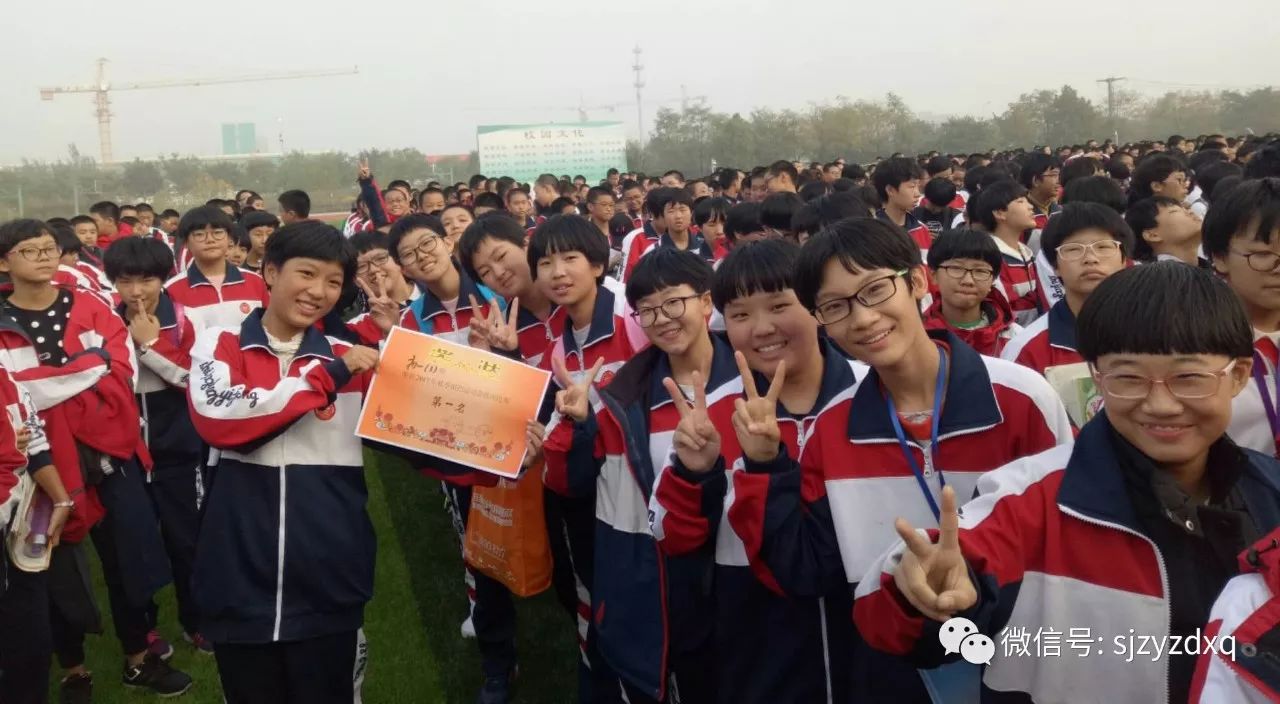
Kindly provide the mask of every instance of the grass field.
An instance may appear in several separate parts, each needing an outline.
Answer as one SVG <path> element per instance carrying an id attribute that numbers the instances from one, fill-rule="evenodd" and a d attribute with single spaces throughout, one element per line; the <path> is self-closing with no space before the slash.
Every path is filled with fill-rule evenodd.
<path id="1" fill-rule="evenodd" d="M 366 610 L 365 629 L 371 651 L 362 699 L 369 704 L 396 703 L 459 704 L 473 701 L 480 684 L 480 665 L 475 641 L 462 639 L 459 629 L 467 610 L 457 538 L 445 511 L 439 483 L 410 471 L 400 462 L 375 453 L 365 453 L 370 498 L 369 509 L 378 537 L 375 597 Z M 562 704 L 576 700 L 576 648 L 571 624 L 549 591 L 518 603 L 520 674 L 514 701 L 529 704 Z M 172 665 L 191 674 L 196 684 L 179 702 L 194 704 L 222 704 L 214 658 L 198 654 L 181 640 L 181 629 L 177 626 L 172 588 L 161 592 L 161 631 L 176 647 Z M 120 683 L 121 656 L 107 615 L 104 636 L 90 636 L 86 646 L 90 668 L 95 674 L 95 704 L 116 704 L 158 701 L 154 695 L 126 690 Z M 100 608 L 106 613 L 106 597 L 93 549 L 88 550 L 94 567 Z M 57 672 L 51 684 L 51 701 L 57 702 Z"/>

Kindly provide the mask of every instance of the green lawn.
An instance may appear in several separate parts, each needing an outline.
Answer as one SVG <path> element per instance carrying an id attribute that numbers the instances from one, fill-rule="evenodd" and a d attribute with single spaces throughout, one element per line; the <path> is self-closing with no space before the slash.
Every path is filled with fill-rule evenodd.
<path id="1" fill-rule="evenodd" d="M 467 610 L 457 538 L 445 511 L 439 483 L 407 470 L 400 462 L 375 453 L 366 453 L 371 515 L 379 539 L 375 597 L 366 611 L 365 629 L 371 652 L 363 693 L 366 703 L 435 703 L 462 704 L 472 702 L 480 684 L 479 659 L 475 641 L 462 639 L 459 629 Z M 571 623 L 549 591 L 518 603 L 520 674 L 515 701 L 527 704 L 559 704 L 575 701 L 577 652 Z M 94 550 L 89 549 L 107 633 L 86 643 L 90 669 L 95 672 L 95 704 L 156 702 L 156 696 L 124 690 L 119 680 L 120 655 L 106 608 L 107 602 Z M 161 632 L 174 643 L 176 652 L 171 662 L 194 677 L 195 687 L 178 701 L 194 704 L 222 704 L 214 658 L 200 655 L 184 643 L 176 619 L 172 588 L 161 592 Z M 54 672 L 51 700 L 56 702 L 56 683 L 61 673 Z"/>

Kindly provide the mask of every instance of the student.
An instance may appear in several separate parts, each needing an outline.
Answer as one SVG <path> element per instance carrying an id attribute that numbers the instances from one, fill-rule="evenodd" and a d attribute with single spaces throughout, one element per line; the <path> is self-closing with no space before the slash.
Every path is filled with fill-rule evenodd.
<path id="1" fill-rule="evenodd" d="M 1139 161 L 1133 173 L 1130 188 L 1130 202 L 1135 204 L 1138 200 L 1154 196 L 1163 196 L 1182 202 L 1188 193 L 1186 168 L 1181 160 L 1168 154 L 1152 154 Z"/>
<path id="2" fill-rule="evenodd" d="M 1035 223 L 1032 204 L 1027 200 L 1027 190 L 1011 180 L 1003 179 L 985 186 L 972 201 L 974 204 L 973 221 L 990 233 L 1004 257 L 996 287 L 1009 303 L 1018 324 L 1025 326 L 1037 319 L 1043 311 L 1034 261 L 1035 255 L 1021 240 L 1022 234 Z"/>
<path id="3" fill-rule="evenodd" d="M 437 187 L 428 187 L 419 194 L 419 212 L 432 215 L 441 215 L 447 203 L 443 191 Z"/>
<path id="4" fill-rule="evenodd" d="M 248 270 L 260 275 L 266 244 L 270 237 L 280 226 L 278 218 L 269 212 L 261 211 L 255 211 L 248 214 L 242 219 L 241 224 L 248 233 L 251 245 L 241 268 Z"/>
<path id="5" fill-rule="evenodd" d="M 120 207 L 112 201 L 102 201 L 92 205 L 89 212 L 89 216 L 97 226 L 98 238 L 96 245 L 99 249 L 105 249 L 111 242 L 127 233 L 120 230 Z"/>
<path id="6" fill-rule="evenodd" d="M 1033 210 L 1034 225 L 1024 233 L 1023 240 L 1033 252 L 1038 252 L 1041 248 L 1039 241 L 1041 234 L 1051 218 L 1061 210 L 1056 201 L 1058 197 L 1061 171 L 1061 162 L 1058 158 L 1044 154 L 1030 154 L 1024 161 L 1018 174 L 1020 183 L 1026 190 L 1026 197 Z"/>
<path id="7" fill-rule="evenodd" d="M 799 180 L 799 174 L 795 165 L 788 161 L 780 160 L 771 164 L 765 175 L 767 194 L 784 193 L 796 193 Z"/>
<path id="8" fill-rule="evenodd" d="M 528 246 L 526 258 L 534 279 L 552 304 L 564 309 L 564 331 L 551 342 L 539 365 L 548 370 L 561 369 L 573 384 L 580 383 L 589 370 L 602 372 L 599 384 L 607 383 L 624 363 L 646 347 L 649 342 L 631 317 L 622 286 L 604 276 L 609 249 L 606 243 L 584 218 L 573 216 L 553 216 L 537 228 Z M 596 649 L 590 609 L 594 570 L 594 532 L 596 499 L 593 491 L 560 502 L 580 600 L 579 611 L 580 644 L 590 669 L 590 681 L 581 691 L 617 691 L 617 683 Z M 550 438 L 563 414 L 553 413 L 546 424 L 546 435 Z M 551 474 L 543 477 L 553 491 L 558 489 Z M 593 393 L 592 407 L 598 402 Z"/>
<path id="9" fill-rule="evenodd" d="M 163 282 L 173 267 L 173 253 L 161 241 L 150 238 L 124 238 L 108 248 L 105 258 L 106 274 L 122 299 L 115 310 L 127 323 L 139 364 L 135 393 L 143 424 L 143 437 L 154 464 L 146 486 L 159 521 L 174 580 L 179 619 L 186 640 L 203 653 L 212 654 L 212 647 L 200 633 L 199 615 L 191 596 L 191 570 L 199 527 L 200 506 L 207 485 L 203 468 L 204 447 L 192 424 L 185 399 L 195 331 L 182 306 L 174 302 L 164 291 Z"/>
<path id="10" fill-rule="evenodd" d="M 474 281 L 453 259 L 454 243 L 445 236 L 443 225 L 438 217 L 415 212 L 398 220 L 392 226 L 387 242 L 388 251 L 405 276 L 422 290 L 422 294 L 403 312 L 399 325 L 408 329 L 435 335 L 459 344 L 468 344 L 468 328 L 473 317 L 483 313 L 474 309 L 472 302 L 489 301 L 495 297 L 492 291 Z"/>
<path id="11" fill-rule="evenodd" d="M 790 239 L 798 242 L 798 237 L 792 227 L 794 214 L 805 204 L 797 194 L 787 191 L 782 191 L 769 194 L 760 204 L 760 221 L 769 237 Z"/>
<path id="12" fill-rule="evenodd" d="M 531 202 L 527 193 L 519 188 L 513 186 L 507 190 L 504 195 L 507 212 L 523 227 L 530 232 L 537 224 L 536 219 L 530 214 Z"/>
<path id="13" fill-rule="evenodd" d="M 443 208 L 440 212 L 440 219 L 445 231 L 445 236 L 456 246 L 462 234 L 468 226 L 475 221 L 472 211 L 465 205 L 454 204 Z"/>
<path id="14" fill-rule="evenodd" d="M 165 233 L 168 238 L 167 243 L 172 244 L 172 236 L 176 233 L 180 219 L 180 213 L 172 209 L 165 209 L 159 216 L 157 224 L 160 229 Z"/>
<path id="15" fill-rule="evenodd" d="M 607 238 L 611 238 L 610 223 L 615 213 L 616 205 L 616 200 L 611 189 L 603 186 L 592 187 L 588 192 L 586 202 L 588 218 L 595 227 Z"/>
<path id="16" fill-rule="evenodd" d="M 101 269 L 102 252 L 97 246 L 98 232 L 96 223 L 91 217 L 84 215 L 78 215 L 70 219 L 69 223 L 73 228 L 76 236 L 81 242 L 80 256 L 81 260 Z"/>
<path id="17" fill-rule="evenodd" d="M 1071 440 L 1067 414 L 1049 386 L 1034 374 L 1002 360 L 981 356 L 948 332 L 928 333 L 919 314 L 920 299 L 927 293 L 927 279 L 914 242 L 899 229 L 878 219 L 851 219 L 837 223 L 811 239 L 801 251 L 796 268 L 796 294 L 842 351 L 872 368 L 862 378 L 843 368 L 822 386 L 839 390 L 807 426 L 806 439 L 795 458 L 780 441 L 772 390 L 762 398 L 747 388 L 748 400 L 737 407 L 734 424 L 745 470 L 735 477 L 730 522 L 753 568 L 785 595 L 816 596 L 839 586 L 854 588 L 892 537 L 889 527 L 893 516 L 906 515 L 923 525 L 936 525 L 940 493 L 947 486 L 968 497 L 982 474 L 1011 460 Z M 905 663 L 874 654 L 858 643 L 849 673 L 855 694 L 895 701 L 928 701 L 916 672 Z"/>
<path id="18" fill-rule="evenodd" d="M 953 204 L 957 197 L 955 185 L 949 179 L 933 178 L 925 184 L 924 195 L 919 205 L 911 211 L 912 215 L 929 229 L 932 238 L 935 239 L 945 231 L 958 227 L 963 221 L 963 205 L 958 210 Z"/>
<path id="19" fill-rule="evenodd" d="M 1280 341 L 1280 235 L 1280 178 L 1248 180 L 1219 197 L 1210 210 L 1203 226 L 1204 253 L 1212 260 L 1214 270 L 1224 279 L 1240 300 L 1252 326 L 1255 352 L 1251 381 L 1234 402 L 1229 434 L 1239 445 L 1275 456 L 1280 426 L 1276 410 L 1280 397 L 1276 392 L 1278 345 Z"/>
<path id="20" fill-rule="evenodd" d="M 504 210 L 501 197 L 487 191 L 478 193 L 475 197 L 474 202 L 474 214 L 476 218 L 489 212 Z"/>
<path id="21" fill-rule="evenodd" d="M 421 296 L 421 290 L 405 274 L 390 252 L 389 243 L 389 235 L 376 231 L 357 232 L 348 239 L 356 254 L 356 277 L 372 291 L 382 290 L 394 301 L 403 308 L 415 301 Z"/>
<path id="22" fill-rule="evenodd" d="M 1060 278 L 1064 288 L 1064 298 L 1010 341 L 1001 355 L 1003 359 L 1016 362 L 1046 376 L 1052 368 L 1083 363 L 1076 346 L 1077 328 L 1076 319 L 1087 298 L 1102 281 L 1126 267 L 1133 248 L 1133 234 L 1120 216 L 1109 208 L 1093 203 L 1070 203 L 1051 220 L 1042 237 L 1043 251 Z"/>
<path id="23" fill-rule="evenodd" d="M 876 218 L 902 228 L 917 244 L 923 255 L 929 248 L 933 239 L 929 229 L 911 213 L 921 198 L 919 182 L 925 174 L 913 159 L 899 157 L 885 160 L 876 166 L 872 174 L 872 181 L 879 200 L 882 205 L 875 213 Z"/>
<path id="24" fill-rule="evenodd" d="M 696 204 L 693 215 L 695 224 L 704 240 L 710 245 L 716 262 L 722 261 L 728 250 L 728 244 L 725 238 L 725 226 L 729 209 L 734 205 L 729 199 L 722 197 L 714 197 L 705 199 Z"/>
<path id="25" fill-rule="evenodd" d="M 661 187 L 652 190 L 645 194 L 643 209 L 648 218 L 639 228 L 625 236 L 622 245 L 623 262 L 622 275 L 617 279 L 623 283 L 638 261 L 666 231 L 665 211 L 667 203 L 676 196 L 680 189 Z"/>
<path id="26" fill-rule="evenodd" d="M 672 189 L 663 207 L 663 220 L 666 230 L 641 254 L 641 258 L 659 249 L 670 248 L 694 252 L 709 262 L 714 260 L 714 253 L 711 245 L 699 234 L 693 233 L 693 200 L 685 189 Z"/>
<path id="27" fill-rule="evenodd" d="M 286 225 L 308 219 L 310 215 L 311 202 L 308 194 L 300 190 L 287 190 L 278 197 L 278 203 L 280 207 L 280 221 Z"/>
<path id="28" fill-rule="evenodd" d="M 620 677 L 628 702 L 668 702 L 668 690 L 686 702 L 715 702 L 714 652 L 703 582 L 709 563 L 702 555 L 666 559 L 658 552 L 648 528 L 647 510 L 654 483 L 691 402 L 705 410 L 706 398 L 724 397 L 723 388 L 732 394 L 736 373 L 730 345 L 709 332 L 711 268 L 704 259 L 687 250 L 663 247 L 641 259 L 625 289 L 633 318 L 644 331 L 650 346 L 623 365 L 607 386 L 599 388 L 600 403 L 594 410 L 589 403 L 590 374 L 576 385 L 563 373 L 557 406 L 562 418 L 545 440 L 546 484 L 569 496 L 596 494 L 596 555 L 592 601 L 596 641 L 603 657 Z"/>
<path id="29" fill-rule="evenodd" d="M 640 184 L 631 180 L 622 182 L 621 203 L 625 212 L 633 221 L 633 229 L 641 229 L 644 225 L 644 210 L 645 190 Z"/>
<path id="30" fill-rule="evenodd" d="M 726 244 L 726 250 L 730 251 L 735 247 L 754 241 L 767 239 L 760 218 L 760 204 L 755 202 L 742 202 L 732 206 L 726 214 L 724 233 L 724 237 Z"/>
<path id="31" fill-rule="evenodd" d="M 53 232 L 43 222 L 27 219 L 0 224 L 0 271 L 9 277 L 9 292 L 0 308 L 0 363 L 31 395 L 45 427 L 54 463 L 67 493 L 77 499 L 65 526 L 60 555 L 75 564 L 76 545 L 91 535 L 101 561 L 116 632 L 124 657 L 122 682 L 172 696 L 186 691 L 191 685 L 190 677 L 169 667 L 157 653 L 149 652 L 147 602 L 169 579 L 154 515 L 145 494 L 143 475 L 151 463 L 140 434 L 139 411 L 133 396 L 134 356 L 127 329 L 108 303 L 90 292 L 53 285 L 59 252 Z M 51 615 L 55 649 L 66 675 L 60 686 L 64 696 L 80 695 L 92 689 L 92 677 L 85 667 L 84 628 L 68 619 L 62 602 L 54 598 Z M 72 582 L 90 577 L 73 569 L 62 577 Z"/>
<path id="32" fill-rule="evenodd" d="M 694 426 L 692 435 L 720 451 L 704 453 L 683 440 L 656 479 L 650 501 L 651 530 L 664 554 L 685 559 L 710 552 L 716 557 L 712 585 L 717 703 L 801 704 L 818 701 L 851 702 L 849 680 L 844 675 L 853 652 L 849 625 L 850 593 L 843 581 L 822 593 L 781 595 L 772 579 L 758 577 L 746 560 L 746 549 L 729 523 L 736 519 L 726 490 L 747 477 L 734 464 L 740 453 L 732 423 L 735 402 L 742 397 L 740 375 L 708 384 L 705 411 L 694 404 L 698 421 L 704 414 L 715 428 L 710 434 Z M 817 321 L 800 304 L 793 290 L 798 247 L 789 241 L 767 240 L 735 245 L 717 271 L 712 286 L 713 303 L 726 320 L 727 340 L 742 355 L 743 365 L 767 379 L 781 378 L 778 407 L 782 440 L 792 454 L 798 452 L 799 441 L 817 413 L 840 392 L 834 381 L 844 375 L 864 375 L 865 368 L 819 338 Z"/>
<path id="33" fill-rule="evenodd" d="M 1194 681 L 1195 649 L 1185 648 L 1155 658 L 1134 650 L 1143 638 L 1203 647 L 1211 604 L 1238 569 L 1236 555 L 1280 522 L 1280 468 L 1272 458 L 1238 448 L 1226 434 L 1233 399 L 1248 383 L 1252 349 L 1248 320 L 1227 287 L 1203 271 L 1177 263 L 1163 262 L 1131 268 L 1102 283 L 1080 312 L 1080 350 L 1105 398 L 1105 409 L 1083 428 L 1075 443 L 1027 457 L 984 476 L 960 519 L 956 511 L 958 489 L 944 495 L 940 533 L 917 533 L 915 519 L 900 516 L 895 525 L 901 540 L 868 567 L 856 596 L 855 621 L 873 647 L 926 665 L 941 661 L 940 624 L 955 616 L 971 619 L 981 634 L 1029 633 L 1076 628 L 1103 652 L 1079 658 L 1065 648 L 1049 668 L 1024 657 L 995 657 L 984 671 L 983 701 L 1059 700 L 1067 690 L 1072 701 L 1186 702 Z"/>
<path id="34" fill-rule="evenodd" d="M 927 261 L 939 290 L 934 304 L 925 313 L 925 328 L 932 330 L 948 330 L 981 354 L 998 357 L 1005 346 L 1022 328 L 1013 321 L 1013 314 L 1006 299 L 994 289 L 993 283 L 1001 268 L 1003 256 L 991 237 L 983 232 L 963 228 L 946 232 L 934 242 Z"/>
<path id="35" fill-rule="evenodd" d="M 265 305 L 268 298 L 267 288 L 261 276 L 241 269 L 227 261 L 228 242 L 233 223 L 218 207 L 202 206 L 189 211 L 182 217 L 176 239 L 190 258 L 190 264 L 164 284 L 168 295 L 182 306 L 197 331 L 215 327 L 233 327 L 254 309 Z"/>
<path id="36" fill-rule="evenodd" d="M 1138 201 L 1125 210 L 1124 217 L 1135 237 L 1134 259 L 1143 262 L 1171 260 L 1180 261 L 1195 266 L 1208 265 L 1208 261 L 1202 262 L 1198 255 L 1201 244 L 1201 221 L 1196 217 L 1180 202 L 1164 196 L 1156 196 Z"/>
<path id="37" fill-rule="evenodd" d="M 230 704 L 257 702 L 348 702 L 359 699 L 366 648 L 361 628 L 364 606 L 372 596 L 375 538 L 367 512 L 361 441 L 354 435 L 356 418 L 378 357 L 377 350 L 323 336 L 315 324 L 329 312 L 354 274 L 354 255 L 338 231 L 320 222 L 303 222 L 284 227 L 268 241 L 263 272 L 274 293 L 267 307 L 251 312 L 240 324 L 197 332 L 188 398 L 196 431 L 222 454 L 198 541 L 192 582 L 205 636 L 213 642 L 224 695 Z"/>
<path id="38" fill-rule="evenodd" d="M 74 233 L 69 225 L 59 224 L 50 226 L 59 247 L 60 253 L 58 269 L 53 281 L 57 285 L 80 288 L 95 293 L 109 301 L 114 290 L 101 269 L 82 260 L 83 243 Z"/>
<path id="39" fill-rule="evenodd" d="M 233 223 L 228 231 L 227 248 L 225 258 L 226 262 L 242 269 L 248 255 L 252 247 L 252 241 L 246 229 L 238 223 Z"/>
<path id="40" fill-rule="evenodd" d="M 0 402 L 11 413 L 8 423 L 0 424 L 0 535 L 12 532 L 22 518 L 17 511 L 27 492 L 41 492 L 52 504 L 48 525 L 42 535 L 45 550 L 53 550 L 60 541 L 63 527 L 75 503 L 67 492 L 53 463 L 48 440 L 31 396 L 17 385 L 5 369 L 0 366 Z M 0 591 L 0 633 L 4 633 L 4 643 L 0 650 L 0 700 L 17 704 L 39 704 L 46 701 L 53 644 L 50 630 L 49 585 L 48 569 L 30 573 L 13 565 L 9 550 L 0 550 L 0 574 L 6 574 L 4 589 Z M 36 535 L 30 535 L 24 543 L 13 545 L 16 549 L 26 551 L 40 540 Z"/>

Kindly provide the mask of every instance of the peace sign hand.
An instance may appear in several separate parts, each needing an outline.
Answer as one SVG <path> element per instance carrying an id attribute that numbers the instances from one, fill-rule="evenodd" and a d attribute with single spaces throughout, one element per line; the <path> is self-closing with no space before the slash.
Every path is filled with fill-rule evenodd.
<path id="1" fill-rule="evenodd" d="M 742 352 L 735 352 L 735 358 L 741 377 L 746 398 L 735 399 L 735 410 L 732 420 L 743 454 L 749 459 L 756 462 L 767 462 L 777 457 L 781 435 L 776 416 L 778 398 L 785 381 L 786 368 L 785 361 L 779 362 L 772 381 L 765 395 L 761 397 L 756 388 L 753 375 Z"/>
<path id="2" fill-rule="evenodd" d="M 604 363 L 604 357 L 598 359 L 590 370 L 577 381 L 573 382 L 561 358 L 553 356 L 553 368 L 557 379 L 563 388 L 557 392 L 555 399 L 556 411 L 563 416 L 570 418 L 576 422 L 584 422 L 590 409 L 589 392 L 596 377 Z"/>
<path id="3" fill-rule="evenodd" d="M 371 171 L 367 156 L 361 156 L 358 165 L 358 180 L 363 181 L 369 180 L 371 177 Z"/>
<path id="4" fill-rule="evenodd" d="M 488 310 L 482 318 L 473 318 L 471 325 L 473 330 L 478 327 L 483 328 L 478 336 L 485 340 L 489 348 L 505 351 L 513 351 L 519 348 L 519 339 L 517 329 L 517 322 L 519 298 L 515 297 L 510 305 L 505 320 L 496 299 L 490 299 Z M 480 307 L 473 294 L 468 296 L 473 310 L 478 311 Z"/>
<path id="5" fill-rule="evenodd" d="M 368 302 L 370 318 L 376 323 L 385 336 L 398 321 L 400 317 L 400 305 L 387 294 L 385 277 L 379 277 L 377 281 L 377 289 L 376 293 L 364 280 L 357 278 L 357 283 L 364 293 Z"/>
<path id="6" fill-rule="evenodd" d="M 936 621 L 945 622 L 957 612 L 973 607 L 977 600 L 976 588 L 970 578 L 967 564 L 958 544 L 959 520 L 954 490 L 948 486 L 942 490 L 939 543 L 933 545 L 925 535 L 916 532 L 909 522 L 902 518 L 895 520 L 895 529 L 906 544 L 906 549 L 894 572 L 895 584 L 907 601 L 925 616 Z"/>
<path id="7" fill-rule="evenodd" d="M 676 383 L 670 376 L 663 379 L 663 384 L 680 414 L 680 420 L 674 432 L 673 442 L 679 461 L 689 470 L 696 473 L 703 473 L 712 470 L 721 453 L 721 436 L 708 416 L 705 388 L 700 373 L 695 371 L 690 378 L 694 391 L 694 399 L 691 406 Z"/>

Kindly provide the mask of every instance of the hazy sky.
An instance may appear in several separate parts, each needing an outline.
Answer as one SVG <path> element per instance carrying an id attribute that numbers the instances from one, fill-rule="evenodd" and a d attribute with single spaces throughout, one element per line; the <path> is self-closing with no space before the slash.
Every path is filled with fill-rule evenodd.
<path id="1" fill-rule="evenodd" d="M 591 2 L 584 0 L 434 0 L 340 3 L 323 0 L 223 0 L 217 3 L 65 0 L 6 3 L 7 34 L 0 54 L 0 164 L 65 157 L 72 142 L 85 154 L 99 155 L 91 94 L 60 95 L 51 102 L 40 101 L 39 86 L 91 83 L 96 58 L 106 57 L 114 83 L 355 67 L 359 76 L 113 93 L 115 155 L 118 160 L 178 153 L 217 154 L 223 122 L 254 122 L 275 151 L 281 126 L 287 149 L 307 150 L 416 147 L 430 154 L 463 153 L 475 148 L 475 125 L 576 120 L 580 97 L 588 105 L 634 102 L 631 47 L 643 47 L 645 120 L 648 127 L 661 100 L 678 107 L 682 84 L 720 110 L 745 112 L 756 106 L 800 108 L 833 97 L 876 98 L 895 90 L 918 112 L 990 114 L 1024 91 L 1070 83 L 1096 101 L 1106 94 L 1096 79 L 1113 74 L 1144 80 L 1127 86 L 1150 93 L 1169 88 L 1152 82 L 1246 87 L 1280 81 L 1280 22 L 1275 21 L 1275 0 L 1205 3 L 1186 0 L 1075 0 L 1060 2 L 921 0 L 901 2 L 742 0 Z M 591 119 L 621 119 L 635 133 L 635 106 L 590 115 Z"/>

